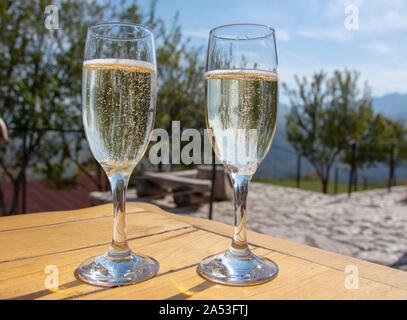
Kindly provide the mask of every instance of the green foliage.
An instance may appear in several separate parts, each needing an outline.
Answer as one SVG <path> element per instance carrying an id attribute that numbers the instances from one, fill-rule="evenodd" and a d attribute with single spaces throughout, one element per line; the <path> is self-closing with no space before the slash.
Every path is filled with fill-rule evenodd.
<path id="1" fill-rule="evenodd" d="M 310 82 L 304 77 L 301 79 L 296 76 L 295 79 L 298 89 L 289 89 L 285 83 L 283 86 L 290 99 L 291 111 L 286 117 L 286 134 L 288 140 L 295 150 L 308 159 L 314 168 L 325 189 L 329 178 L 330 168 L 341 150 L 338 145 L 340 145 L 343 138 L 335 133 L 333 126 L 339 127 L 342 121 L 331 107 L 327 86 L 327 75 L 322 71 L 314 74 Z M 328 138 L 334 134 L 332 140 Z"/>
<path id="2" fill-rule="evenodd" d="M 163 128 L 171 132 L 171 121 L 181 121 L 181 127 L 186 128 L 205 128 L 204 105 L 204 67 L 200 58 L 201 48 L 190 48 L 188 45 L 188 40 L 183 41 L 181 30 L 177 23 L 178 17 L 176 14 L 173 21 L 172 27 L 167 29 L 162 23 L 158 29 L 157 44 L 158 86 L 158 100 L 156 124 L 158 128 Z"/>
<path id="3" fill-rule="evenodd" d="M 323 186 L 323 191 L 326 192 L 331 168 L 334 163 L 340 157 L 343 163 L 351 164 L 351 150 L 350 146 L 352 142 L 356 143 L 357 149 L 355 161 L 356 167 L 370 166 L 377 161 L 386 162 L 392 144 L 403 145 L 405 142 L 406 130 L 401 122 L 389 120 L 380 114 L 374 114 L 371 95 L 367 84 L 362 91 L 358 88 L 359 72 L 346 70 L 343 71 L 335 71 L 330 78 L 322 71 L 314 74 L 309 82 L 305 77 L 300 79 L 296 76 L 297 89 L 289 89 L 284 83 L 283 85 L 290 99 L 291 111 L 286 117 L 287 123 L 286 135 L 288 140 L 295 150 L 307 158 L 312 165 Z"/>
<path id="4" fill-rule="evenodd" d="M 121 12 L 116 12 L 112 15 L 117 17 L 120 21 L 134 22 L 144 24 L 154 29 L 154 34 L 156 49 L 157 71 L 158 85 L 156 118 L 155 127 L 166 129 L 171 134 L 171 121 L 181 121 L 181 126 L 185 128 L 195 127 L 200 128 L 205 128 L 204 113 L 204 64 L 201 59 L 202 49 L 193 47 L 189 44 L 189 39 L 185 39 L 182 35 L 182 30 L 178 23 L 178 12 L 173 18 L 171 25 L 167 26 L 162 19 L 156 18 L 155 9 L 157 1 L 152 1 L 149 10 L 146 14 L 141 14 L 140 10 L 136 4 L 126 7 L 126 1 L 122 1 L 121 8 Z"/>
<path id="5" fill-rule="evenodd" d="M 82 133 L 81 102 L 82 72 L 83 54 L 87 27 L 100 21 L 123 21 L 146 24 L 155 29 L 159 81 L 158 94 L 158 105 L 156 126 L 169 128 L 170 120 L 182 119 L 182 125 L 199 127 L 203 125 L 203 70 L 199 58 L 199 49 L 190 48 L 183 38 L 175 16 L 172 27 L 167 28 L 162 20 L 156 18 L 155 11 L 156 1 L 152 1 L 149 11 L 145 13 L 141 11 L 136 2 L 121 1 L 75 0 L 62 0 L 53 2 L 59 9 L 59 30 L 47 30 L 44 25 L 45 16 L 44 10 L 51 2 L 43 0 L 27 1 L 23 0 L 5 1 L 0 2 L 0 114 L 9 128 L 9 144 L 0 144 L 0 167 L 3 173 L 14 184 L 14 193 L 11 208 L 6 208 L 0 189 L 0 214 L 11 214 L 17 211 L 20 187 L 25 177 L 21 168 L 24 159 L 31 172 L 36 172 L 49 179 L 58 181 L 73 164 L 83 173 L 92 178 L 97 165 L 90 154 L 86 141 Z M 66 128 L 76 130 L 76 134 L 42 129 L 58 129 Z M 23 140 L 27 151 L 24 158 L 22 151 Z M 78 175 L 74 172 L 72 178 Z"/>
<path id="6" fill-rule="evenodd" d="M 6 209 L 4 202 L 0 203 L 3 214 L 16 212 L 19 188 L 24 178 L 21 168 L 23 161 L 35 171 L 43 173 L 48 177 L 60 177 L 65 170 L 68 157 L 68 149 L 63 146 L 64 141 L 58 132 L 49 132 L 45 130 L 30 130 L 34 128 L 81 128 L 80 105 L 82 54 L 87 25 L 101 19 L 104 6 L 97 1 L 61 1 L 57 4 L 60 14 L 59 29 L 51 30 L 46 29 L 44 23 L 45 18 L 44 9 L 50 3 L 44 0 L 28 1 L 1 1 L 0 8 L 1 45 L 0 50 L 0 114 L 11 130 L 9 143 L 0 145 L 0 166 L 5 174 L 13 183 L 15 191 L 11 208 Z M 25 141 L 26 153 L 23 158 L 22 145 Z"/>

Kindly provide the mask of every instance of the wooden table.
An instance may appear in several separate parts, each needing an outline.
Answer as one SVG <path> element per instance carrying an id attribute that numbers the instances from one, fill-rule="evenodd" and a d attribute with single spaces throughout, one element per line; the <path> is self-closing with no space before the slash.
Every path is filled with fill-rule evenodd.
<path id="1" fill-rule="evenodd" d="M 154 257 L 160 262 L 159 274 L 153 279 L 130 286 L 111 288 L 90 286 L 76 279 L 74 275 L 75 268 L 87 257 L 103 254 L 110 244 L 112 229 L 112 205 L 104 205 L 80 210 L 19 215 L 0 218 L 0 299 L 191 299 L 407 299 L 407 273 L 402 271 L 280 239 L 248 231 L 248 240 L 255 253 L 271 258 L 279 265 L 280 271 L 276 279 L 268 283 L 250 287 L 234 287 L 219 285 L 206 281 L 197 274 L 197 264 L 205 257 L 222 251 L 229 246 L 232 227 L 212 221 L 167 213 L 152 204 L 132 202 L 127 204 L 127 230 L 130 247 L 136 252 Z M 54 291 L 45 289 L 45 280 L 52 275 L 58 275 L 59 289 Z M 347 277 L 356 275 L 344 272 L 348 265 L 348 271 L 358 272 L 358 283 L 350 281 Z M 346 288 L 345 283 L 358 285 L 358 289 Z"/>

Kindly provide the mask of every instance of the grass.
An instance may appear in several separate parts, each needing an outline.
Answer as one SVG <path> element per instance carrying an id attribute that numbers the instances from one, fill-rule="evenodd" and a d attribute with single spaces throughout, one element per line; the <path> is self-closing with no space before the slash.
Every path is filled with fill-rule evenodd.
<path id="1" fill-rule="evenodd" d="M 265 183 L 270 184 L 286 187 L 296 187 L 296 179 L 290 179 L 292 178 L 274 180 L 253 178 L 253 182 Z M 322 185 L 320 181 L 316 180 L 300 180 L 300 189 L 319 192 L 322 192 Z M 370 190 L 375 189 L 383 188 L 387 188 L 387 181 L 383 181 L 381 182 L 370 182 L 365 187 L 363 183 L 358 183 L 358 191 Z M 337 184 L 337 190 L 338 194 L 348 192 L 348 183 L 342 183 Z M 328 183 L 328 194 L 335 194 L 334 183 Z M 405 182 L 401 181 L 397 181 L 397 185 L 405 185 Z"/>

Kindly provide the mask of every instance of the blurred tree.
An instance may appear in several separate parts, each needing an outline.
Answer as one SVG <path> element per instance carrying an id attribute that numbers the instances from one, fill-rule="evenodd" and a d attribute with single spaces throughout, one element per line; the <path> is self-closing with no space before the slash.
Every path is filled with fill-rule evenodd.
<path id="1" fill-rule="evenodd" d="M 69 154 L 59 132 L 44 130 L 48 128 L 60 129 L 65 128 L 81 130 L 80 112 L 81 70 L 83 51 L 83 42 L 87 26 L 101 18 L 104 7 L 99 1 L 61 1 L 56 4 L 59 10 L 59 29 L 47 29 L 44 22 L 46 18 L 44 11 L 50 2 L 44 0 L 30 1 L 16 0 L 18 1 L 2 1 L 0 5 L 0 30 L 1 34 L 0 45 L 0 114 L 11 129 L 9 143 L 0 145 L 0 167 L 13 185 L 13 199 L 10 207 L 7 209 L 0 189 L 0 211 L 4 214 L 13 214 L 17 211 L 21 188 L 25 183 L 25 168 L 30 166 L 33 171 L 42 173 L 51 178 L 60 177 L 66 169 Z M 81 140 L 76 137 L 69 137 L 73 140 Z"/>
<path id="2" fill-rule="evenodd" d="M 141 19 L 139 22 L 154 28 L 154 34 L 156 45 L 157 73 L 158 83 L 156 120 L 155 121 L 155 127 L 165 129 L 171 138 L 172 132 L 172 121 L 180 121 L 181 128 L 194 128 L 201 129 L 205 128 L 204 87 L 204 64 L 202 58 L 202 47 L 194 47 L 190 45 L 190 39 L 183 37 L 181 29 L 178 23 L 178 13 L 174 16 L 171 25 L 167 26 L 162 19 L 156 18 L 155 12 L 155 8 L 157 1 L 151 1 L 149 13 L 145 15 L 145 20 Z M 120 17 L 122 21 L 131 20 L 136 14 L 137 10 L 135 4 L 123 11 Z M 162 164 L 158 164 L 159 170 L 162 170 Z"/>
<path id="3" fill-rule="evenodd" d="M 387 118 L 380 113 L 373 115 L 365 122 L 369 125 L 358 135 L 353 137 L 353 140 L 356 144 L 356 150 L 354 159 L 355 167 L 355 179 L 354 184 L 357 185 L 357 173 L 358 169 L 362 169 L 373 165 L 378 162 L 388 165 L 392 146 L 394 147 L 394 164 L 395 166 L 399 165 L 402 160 L 406 158 L 404 153 L 406 141 L 406 129 L 401 121 L 395 121 Z M 349 147 L 344 149 L 341 159 L 346 164 L 351 165 L 351 148 Z"/>
<path id="4" fill-rule="evenodd" d="M 125 21 L 146 24 L 155 29 L 158 71 L 158 102 L 156 126 L 171 130 L 171 120 L 180 120 L 182 115 L 182 126 L 203 127 L 204 122 L 203 93 L 203 68 L 199 57 L 200 51 L 188 45 L 188 40 L 183 40 L 176 16 L 170 28 L 166 27 L 163 21 L 155 16 L 156 1 L 152 1 L 148 12 L 144 14 L 135 2 L 130 4 L 124 0 L 119 4 L 111 1 L 61 0 L 53 3 L 59 8 L 59 28 L 48 30 L 44 24 L 46 17 L 44 11 L 50 2 L 43 0 L 36 0 L 28 2 L 24 0 L 5 0 L 0 3 L 0 115 L 5 121 L 10 130 L 8 144 L 0 144 L 0 167 L 4 176 L 13 184 L 13 197 L 11 205 L 6 208 L 3 194 L 0 187 L 0 213 L 5 215 L 17 213 L 22 188 L 26 181 L 24 167 L 30 167 L 30 172 L 36 172 L 49 179 L 57 180 L 67 174 L 67 168 L 72 167 L 72 163 L 100 187 L 100 179 L 95 178 L 94 171 L 100 168 L 90 155 L 82 130 L 81 105 L 81 91 L 83 52 L 87 27 L 99 21 Z"/>
<path id="5" fill-rule="evenodd" d="M 310 82 L 304 77 L 300 80 L 296 75 L 297 89 L 289 89 L 285 83 L 283 86 L 289 97 L 292 111 L 286 116 L 287 125 L 286 132 L 288 140 L 295 150 L 308 159 L 314 168 L 322 184 L 322 191 L 326 193 L 332 166 L 343 151 L 347 149 L 352 140 L 362 139 L 369 127 L 373 113 L 372 108 L 372 100 L 368 89 L 366 86 L 361 96 L 357 85 L 359 74 L 354 71 L 343 70 L 345 71 L 335 71 L 331 79 L 322 71 L 313 75 Z"/>
<path id="6" fill-rule="evenodd" d="M 387 144 L 382 147 L 382 153 L 386 156 L 382 156 L 379 161 L 383 163 L 389 164 L 390 153 L 393 152 L 394 164 L 394 168 L 402 164 L 402 160 L 403 161 L 407 159 L 407 128 L 404 124 L 404 120 L 394 120 L 386 119 L 387 124 L 387 128 L 386 132 L 387 136 L 386 138 Z"/>
<path id="7" fill-rule="evenodd" d="M 172 132 L 172 121 L 180 121 L 181 133 L 183 128 L 188 128 L 205 129 L 204 88 L 204 64 L 201 58 L 202 48 L 197 48 L 189 46 L 189 39 L 184 40 L 182 36 L 181 29 L 178 23 L 178 13 L 174 18 L 170 28 L 166 28 L 164 24 L 160 24 L 157 35 L 157 54 L 158 76 L 158 85 L 156 126 L 165 129 L 171 138 Z M 170 162 L 170 168 L 172 168 L 172 162 Z M 162 165 L 158 165 L 160 171 Z"/>
<path id="8" fill-rule="evenodd" d="M 157 106 L 155 122 L 155 127 L 164 129 L 169 133 L 170 139 L 172 134 L 172 121 L 180 121 L 181 128 L 194 128 L 201 129 L 205 128 L 204 87 L 204 64 L 202 58 L 202 47 L 194 47 L 190 45 L 190 39 L 183 37 L 181 28 L 178 23 L 179 13 L 174 16 L 171 24 L 167 26 L 162 19 L 156 17 L 155 9 L 157 2 L 156 0 L 151 0 L 149 11 L 145 14 L 141 14 L 137 5 L 126 6 L 126 1 L 122 0 L 121 11 L 113 14 L 123 21 L 134 22 L 144 24 L 154 29 L 154 34 L 156 49 L 157 71 Z M 139 172 L 138 168 L 144 168 L 140 165 L 135 169 Z M 157 168 L 162 169 L 162 164 L 159 164 Z"/>
<path id="9" fill-rule="evenodd" d="M 157 126 L 166 129 L 171 133 L 171 121 L 181 121 L 181 127 L 190 127 L 205 128 L 204 105 L 204 66 L 202 61 L 200 60 L 201 48 L 192 48 L 188 46 L 189 39 L 183 40 L 180 27 L 177 22 L 178 18 L 178 13 L 174 18 L 171 28 L 167 28 L 162 24 L 158 27 L 157 41 L 158 87 L 158 101 Z"/>
<path id="10" fill-rule="evenodd" d="M 370 166 L 380 158 L 377 141 L 382 141 L 385 136 L 382 129 L 383 122 L 383 118 L 379 116 L 375 116 L 373 109 L 373 101 L 371 97 L 370 88 L 365 84 L 363 92 L 358 88 L 359 73 L 355 71 L 350 71 L 346 70 L 342 72 L 336 70 L 332 77 L 328 82 L 328 93 L 330 97 L 330 108 L 334 121 L 331 125 L 331 130 L 327 138 L 331 140 L 334 136 L 333 145 L 338 145 L 343 152 L 341 154 L 341 161 L 352 166 L 352 142 L 356 145 L 356 151 L 354 159 L 354 183 L 357 187 L 357 170 L 366 166 Z"/>

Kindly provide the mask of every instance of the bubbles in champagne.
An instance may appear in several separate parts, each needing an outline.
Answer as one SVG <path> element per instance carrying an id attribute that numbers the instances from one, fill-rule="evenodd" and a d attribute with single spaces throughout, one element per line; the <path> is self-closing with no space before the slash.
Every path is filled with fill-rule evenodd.
<path id="1" fill-rule="evenodd" d="M 147 62 L 125 59 L 94 59 L 86 61 L 83 66 L 83 80 L 85 84 L 83 91 L 83 120 L 88 141 L 92 152 L 95 157 L 104 167 L 115 168 L 119 170 L 132 169 L 142 157 L 147 147 L 154 120 L 156 89 L 156 73 L 154 65 Z"/>
<path id="2" fill-rule="evenodd" d="M 274 73 L 256 70 L 217 70 L 206 73 L 206 84 L 207 106 L 206 111 L 207 127 L 212 130 L 213 138 L 213 145 L 215 152 L 219 158 L 229 170 L 250 174 L 254 173 L 258 165 L 265 157 L 270 147 L 275 133 L 277 122 L 278 96 L 278 77 Z"/>

